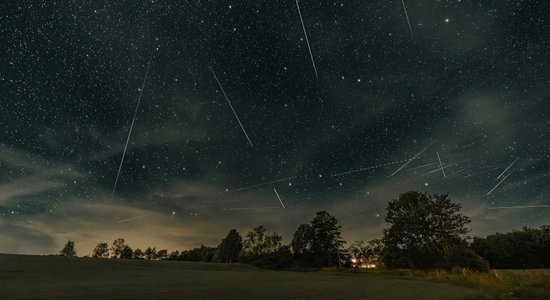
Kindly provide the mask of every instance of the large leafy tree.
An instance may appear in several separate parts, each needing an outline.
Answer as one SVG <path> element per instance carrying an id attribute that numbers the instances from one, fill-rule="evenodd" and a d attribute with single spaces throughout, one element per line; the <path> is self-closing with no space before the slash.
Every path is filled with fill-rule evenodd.
<path id="1" fill-rule="evenodd" d="M 312 266 L 321 267 L 340 266 L 340 262 L 344 259 L 345 250 L 343 248 L 345 242 L 341 236 L 341 229 L 336 218 L 325 211 L 319 211 L 314 218 L 309 224 L 301 224 L 295 232 L 291 245 L 293 251 L 296 258 Z"/>
<path id="2" fill-rule="evenodd" d="M 242 238 L 236 229 L 231 229 L 228 234 L 221 242 L 218 247 L 215 257 L 215 262 L 225 262 L 229 263 L 237 261 L 243 245 L 242 242 Z"/>
<path id="3" fill-rule="evenodd" d="M 387 205 L 385 220 L 387 224 L 383 239 L 385 247 L 383 261 L 388 267 L 423 268 L 431 268 L 439 266 L 445 258 L 445 254 L 454 247 L 464 247 L 466 236 L 469 231 L 465 226 L 471 221 L 468 217 L 460 213 L 461 205 L 451 202 L 447 194 L 441 195 L 436 194 L 432 195 L 415 191 L 402 193 L 399 198 L 392 201 Z"/>
<path id="4" fill-rule="evenodd" d="M 91 256 L 95 258 L 108 258 L 109 256 L 109 251 L 108 244 L 106 243 L 99 243 L 94 249 Z"/>
<path id="5" fill-rule="evenodd" d="M 311 251 L 314 259 L 314 263 L 318 266 L 330 267 L 331 266 L 340 266 L 341 259 L 344 253 L 343 246 L 346 243 L 341 236 L 341 226 L 339 226 L 336 218 L 325 211 L 320 211 L 311 222 L 311 226 L 313 238 L 311 245 Z"/>
<path id="6" fill-rule="evenodd" d="M 75 244 L 74 241 L 70 241 L 69 239 L 65 245 L 59 252 L 61 256 L 70 256 L 68 257 L 76 256 Z"/>
<path id="7" fill-rule="evenodd" d="M 111 250 L 113 254 L 113 258 L 122 259 L 131 259 L 132 257 L 133 251 L 131 247 L 126 244 L 124 239 L 123 238 L 119 238 L 115 240 L 114 239 L 112 246 L 111 245 Z"/>
<path id="8" fill-rule="evenodd" d="M 306 259 L 311 252 L 311 248 L 313 237 L 313 232 L 310 224 L 300 224 L 297 229 L 290 244 L 295 257 L 299 259 Z"/>
<path id="9" fill-rule="evenodd" d="M 281 246 L 282 236 L 275 232 L 271 233 L 266 233 L 266 228 L 260 225 L 251 231 L 247 233 L 246 238 L 243 243 L 243 255 L 248 256 L 252 256 L 256 257 L 267 254 L 271 254 L 277 251 Z"/>
<path id="10" fill-rule="evenodd" d="M 503 234 L 498 233 L 482 238 L 477 237 L 473 239 L 472 248 L 480 255 L 488 260 L 492 268 L 550 268 L 550 233 L 550 226 L 543 226 L 539 229 L 525 227 L 520 231 L 515 231 Z"/>

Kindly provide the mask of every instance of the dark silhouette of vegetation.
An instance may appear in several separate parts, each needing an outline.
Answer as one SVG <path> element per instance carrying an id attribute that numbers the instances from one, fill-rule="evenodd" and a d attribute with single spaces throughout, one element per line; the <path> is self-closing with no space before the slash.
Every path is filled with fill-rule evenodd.
<path id="1" fill-rule="evenodd" d="M 122 259 L 132 259 L 133 255 L 133 251 L 131 247 L 126 244 L 125 245 L 125 240 L 123 238 L 119 238 L 115 240 L 114 240 L 112 245 L 111 247 L 111 251 L 113 255 L 113 258 Z"/>
<path id="2" fill-rule="evenodd" d="M 215 262 L 223 262 L 228 263 L 237 262 L 241 251 L 243 246 L 242 239 L 240 235 L 236 229 L 231 229 L 228 234 L 221 242 L 218 246 L 214 259 Z"/>
<path id="3" fill-rule="evenodd" d="M 469 218 L 460 213 L 461 205 L 452 202 L 447 195 L 430 194 L 410 191 L 400 195 L 400 197 L 388 203 L 385 219 L 387 227 L 383 232 L 383 238 L 366 242 L 360 241 L 353 243 L 345 250 L 340 226 L 337 219 L 326 211 L 317 212 L 314 218 L 309 223 L 298 226 L 289 245 L 282 245 L 283 236 L 276 232 L 268 232 L 264 226 L 257 226 L 247 233 L 244 240 L 236 229 L 232 229 L 217 247 L 202 246 L 193 249 L 169 252 L 165 249 L 158 250 L 154 247 L 149 247 L 143 251 L 139 248 L 134 250 L 121 238 L 114 240 L 110 248 L 107 243 L 100 243 L 94 248 L 91 257 L 100 258 L 131 259 L 164 260 L 229 263 L 240 262 L 266 268 L 314 269 L 328 267 L 380 268 L 431 269 L 443 268 L 449 270 L 461 268 L 484 272 L 490 268 L 550 268 L 550 225 L 543 226 L 539 229 L 525 228 L 505 234 L 496 233 L 485 238 L 475 237 L 470 245 L 467 240 Z M 68 241 L 59 254 L 65 256 L 76 256 L 74 241 Z"/>
<path id="4" fill-rule="evenodd" d="M 76 256 L 75 242 L 69 240 L 65 245 L 60 251 L 59 254 L 62 256 L 66 256 L 71 257 Z"/>
<path id="5" fill-rule="evenodd" d="M 515 231 L 503 234 L 498 233 L 482 238 L 477 237 L 473 239 L 472 247 L 477 253 L 489 261 L 491 268 L 520 268 L 524 269 L 545 268 L 550 268 L 550 226 L 546 225 L 536 229 L 524 227 L 521 231 Z"/>
<path id="6" fill-rule="evenodd" d="M 132 256 L 133 259 L 144 259 L 145 255 L 143 251 L 141 249 L 137 248 L 135 249 L 134 250 Z"/>
<path id="7" fill-rule="evenodd" d="M 107 243 L 99 243 L 94 249 L 92 253 L 91 257 L 96 258 L 108 258 L 109 256 L 109 248 Z"/>
<path id="8" fill-rule="evenodd" d="M 465 226 L 470 223 L 470 219 L 460 213 L 461 205 L 450 201 L 447 195 L 430 194 L 410 191 L 400 195 L 398 199 L 392 201 L 387 205 L 385 220 L 388 226 L 384 231 L 384 246 L 383 261 L 386 266 L 392 268 L 410 268 L 431 269 L 440 267 L 450 269 L 457 267 L 470 267 L 486 271 L 486 264 L 472 251 L 468 249 L 466 241 L 468 230 Z M 467 260 L 461 262 L 461 258 Z"/>
<path id="9" fill-rule="evenodd" d="M 347 259 L 347 254 L 343 247 L 346 242 L 342 239 L 340 229 L 341 229 L 336 218 L 325 211 L 320 211 L 312 221 L 308 224 L 301 224 L 298 228 L 291 243 L 296 259 L 300 260 L 303 264 L 316 267 L 328 267 L 341 266 L 343 261 Z"/>
<path id="10" fill-rule="evenodd" d="M 384 246 L 382 240 L 378 239 L 374 239 L 366 243 L 362 241 L 358 241 L 349 246 L 347 250 L 350 256 L 351 261 L 348 263 L 352 266 L 356 268 L 364 268 L 368 265 L 378 267 L 382 265 L 381 258 L 382 253 Z"/>
<path id="11" fill-rule="evenodd" d="M 217 250 L 215 247 L 209 247 L 202 245 L 200 247 L 189 250 L 185 250 L 181 252 L 177 260 L 185 261 L 206 262 L 213 262 L 213 260 Z"/>
<path id="12" fill-rule="evenodd" d="M 271 233 L 266 233 L 266 228 L 260 225 L 247 233 L 246 238 L 243 243 L 243 248 L 240 257 L 241 262 L 249 263 L 260 267 L 269 268 L 280 268 L 289 267 L 292 263 L 292 254 L 289 246 L 282 246 L 282 236 L 275 232 Z"/>
<path id="13" fill-rule="evenodd" d="M 156 259 L 157 255 L 156 247 L 150 248 L 152 247 L 148 247 L 145 251 L 144 254 L 144 258 L 148 260 L 152 260 Z"/>

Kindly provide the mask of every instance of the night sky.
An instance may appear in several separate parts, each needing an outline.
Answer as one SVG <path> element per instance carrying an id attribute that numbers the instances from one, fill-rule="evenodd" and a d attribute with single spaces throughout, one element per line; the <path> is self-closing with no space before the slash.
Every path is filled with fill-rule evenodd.
<path id="1" fill-rule="evenodd" d="M 287 243 L 298 225 L 310 221 L 318 210 L 327 210 L 339 219 L 347 242 L 381 237 L 386 204 L 408 189 L 447 194 L 472 218 L 471 235 L 484 235 L 550 223 L 550 2 L 541 1 L 427 1 L 326 1 L 300 0 L 299 5 L 312 54 L 312 61 L 295 0 L 279 1 L 8 1 L 0 3 L 0 253 L 57 253 L 68 239 L 75 241 L 78 255 L 88 255 L 96 244 L 122 237 L 134 248 L 152 246 L 179 251 L 204 244 L 215 246 L 232 227 L 243 233 L 260 224 L 284 235 Z M 113 189 L 138 101 L 139 105 L 117 184 Z"/>

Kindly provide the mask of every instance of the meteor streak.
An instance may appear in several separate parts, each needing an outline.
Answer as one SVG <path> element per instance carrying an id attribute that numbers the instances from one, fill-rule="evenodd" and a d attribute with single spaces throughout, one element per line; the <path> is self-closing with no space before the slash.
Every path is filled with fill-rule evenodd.
<path id="1" fill-rule="evenodd" d="M 502 180 L 495 185 L 487 194 L 488 195 L 492 193 L 505 179 L 513 173 L 513 169 L 511 172 L 506 175 L 506 176 L 502 178 Z"/>
<path id="2" fill-rule="evenodd" d="M 146 70 L 146 71 L 142 84 L 139 95 L 134 114 L 130 128 L 125 145 L 122 157 L 120 162 L 112 192 L 113 195 L 115 191 L 118 181 L 125 156 L 131 135 L 134 125 L 138 110 L 139 106 L 142 96 L 147 77 L 149 72 L 151 63 L 152 61 L 153 56 L 152 53 Z"/>
<path id="3" fill-rule="evenodd" d="M 240 120 L 236 112 L 226 94 L 221 84 L 214 71 L 211 67 L 209 67 L 210 71 L 211 71 L 223 94 L 229 105 L 243 132 L 251 147 L 253 147 L 252 143 Z"/>
<path id="4" fill-rule="evenodd" d="M 154 215 L 152 214 L 145 214 L 147 215 L 143 215 L 130 218 L 124 219 L 117 221 L 117 223 L 121 223 L 130 221 L 143 218 Z"/>
<path id="5" fill-rule="evenodd" d="M 401 1 L 402 3 L 405 14 L 408 26 L 410 31 L 411 37 L 411 39 L 415 38 L 413 37 L 413 33 L 409 18 L 406 6 L 405 5 L 404 0 Z"/>
<path id="6" fill-rule="evenodd" d="M 273 189 L 280 203 L 284 210 L 285 209 L 286 209 L 283 203 L 283 202 L 280 197 L 276 189 L 275 188 Z"/>
<path id="7" fill-rule="evenodd" d="M 298 0 L 296 0 L 296 4 L 300 18 L 304 33 L 305 38 L 308 48 L 310 56 L 314 70 L 317 80 L 318 78 L 318 74 L 314 59 L 310 45 L 307 34 L 306 30 L 302 16 L 299 5 Z"/>
<path id="8" fill-rule="evenodd" d="M 437 156 L 439 161 L 441 171 L 442 171 L 444 178 L 446 177 L 446 176 L 441 160 L 439 153 L 436 151 Z"/>
<path id="9" fill-rule="evenodd" d="M 496 180 L 500 179 L 503 174 L 505 174 L 508 169 L 513 165 L 514 165 L 514 163 L 520 158 L 516 158 L 501 174 L 496 178 Z"/>
<path id="10" fill-rule="evenodd" d="M 299 176 L 292 176 L 294 177 L 289 177 L 281 179 L 279 179 L 267 182 L 254 185 L 240 188 L 239 188 L 234 191 L 241 191 L 251 189 L 253 188 L 271 184 L 289 180 L 297 178 Z"/>
<path id="11" fill-rule="evenodd" d="M 406 160 L 402 160 L 393 162 L 386 163 L 373 166 L 367 167 L 362 168 L 344 172 L 333 174 L 329 175 L 332 177 L 335 177 L 349 174 L 367 170 L 373 169 L 385 166 L 387 166 L 403 162 L 408 160 L 407 158 Z"/>
<path id="12" fill-rule="evenodd" d="M 432 141 L 432 143 L 417 154 L 412 158 L 410 159 L 403 165 L 393 173 L 389 176 L 392 177 L 406 166 L 413 160 L 415 159 L 421 154 L 429 148 L 433 143 Z"/>

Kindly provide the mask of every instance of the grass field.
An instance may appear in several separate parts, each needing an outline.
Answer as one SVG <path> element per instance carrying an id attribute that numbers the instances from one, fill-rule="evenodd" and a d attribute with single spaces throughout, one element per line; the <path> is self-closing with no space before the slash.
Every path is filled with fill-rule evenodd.
<path id="1" fill-rule="evenodd" d="M 248 265 L 160 261 L 117 260 L 46 256 L 0 255 L 0 298 L 5 299 L 36 298 L 75 299 L 160 299 L 168 298 L 181 299 L 476 299 L 482 297 L 492 297 L 482 284 L 470 283 L 451 278 L 432 278 L 428 273 L 424 275 L 384 273 L 322 272 L 294 272 L 262 270 Z"/>

